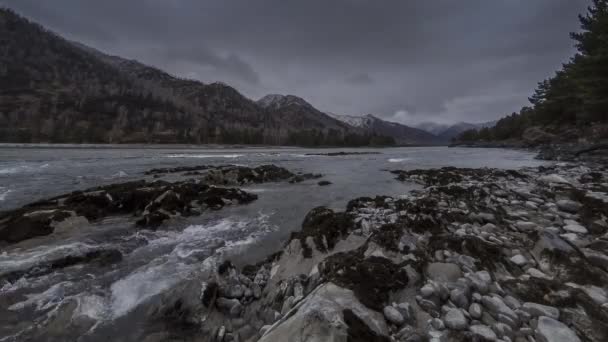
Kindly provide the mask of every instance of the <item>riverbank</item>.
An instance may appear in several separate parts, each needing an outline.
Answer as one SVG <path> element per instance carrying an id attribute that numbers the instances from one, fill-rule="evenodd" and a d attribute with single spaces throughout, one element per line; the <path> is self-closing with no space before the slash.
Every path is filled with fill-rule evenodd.
<path id="1" fill-rule="evenodd" d="M 284 250 L 261 265 L 245 267 L 240 273 L 225 261 L 202 290 L 207 304 L 200 307 L 207 319 L 203 329 L 217 341 L 245 340 L 276 341 L 414 341 L 422 340 L 453 341 L 486 340 L 515 341 L 604 341 L 608 336 L 608 281 L 608 249 L 607 228 L 608 201 L 605 168 L 561 164 L 553 166 L 513 171 L 447 168 L 431 170 L 394 171 L 399 181 L 414 181 L 425 185 L 424 189 L 399 198 L 386 197 L 362 198 L 351 201 L 343 213 L 320 208 L 309 213 L 302 226 L 302 231 L 294 235 Z"/>
<path id="2" fill-rule="evenodd" d="M 420 189 L 403 195 L 354 198 L 342 209 L 314 208 L 280 250 L 262 262 L 241 267 L 242 261 L 232 264 L 230 255 L 220 254 L 198 259 L 194 269 L 178 273 L 171 285 L 135 303 L 129 311 L 119 304 L 110 325 L 99 324 L 101 295 L 76 296 L 52 310 L 53 314 L 20 337 L 57 342 L 72 337 L 94 342 L 104 329 L 127 328 L 133 317 L 145 317 L 135 328 L 127 329 L 116 340 L 179 341 L 389 341 L 498 339 L 506 341 L 547 340 L 561 336 L 570 341 L 582 340 L 603 341 L 606 337 L 606 262 L 607 171 L 602 165 L 557 164 L 516 170 L 453 168 L 399 170 L 401 164 L 392 162 L 394 185 L 417 183 Z M 278 167 L 249 168 L 245 167 L 192 165 L 186 168 L 163 168 L 145 173 L 154 187 L 149 202 L 164 204 L 154 208 L 158 214 L 171 210 L 174 201 L 157 201 L 169 183 L 185 181 L 174 177 L 190 177 L 208 186 L 245 187 L 231 190 L 246 197 L 248 185 L 279 181 L 287 183 L 298 174 Z M 57 258 L 42 265 L 49 269 L 109 270 L 138 256 L 123 247 L 110 250 L 86 250 L 75 257 Z M 224 191 L 211 201 L 225 206 L 188 206 L 188 210 L 175 210 L 163 220 L 159 232 L 169 228 L 185 213 L 229 210 L 239 201 L 224 201 Z M 22 264 L 23 273 L 12 273 L 3 289 L 10 289 L 14 282 L 38 282 L 40 266 Z M 26 306 L 28 298 L 18 293 L 1 298 L 12 311 Z M 162 286 L 145 280 L 150 267 L 125 279 L 142 281 L 127 284 L 149 287 Z M 125 204 L 124 197 L 103 189 L 92 190 L 94 199 L 111 197 Z M 180 259 L 206 255 L 200 251 L 179 249 Z M 130 291 L 124 278 L 112 284 L 112 290 Z M 195 186 L 206 199 L 210 188 Z M 9 315 L 4 320 L 16 324 L 18 316 Z M 319 189 L 315 174 L 311 174 L 311 185 Z M 139 220 L 144 211 L 128 211 Z M 36 304 L 39 296 L 29 300 Z M 183 243 L 190 243 L 188 234 Z"/>

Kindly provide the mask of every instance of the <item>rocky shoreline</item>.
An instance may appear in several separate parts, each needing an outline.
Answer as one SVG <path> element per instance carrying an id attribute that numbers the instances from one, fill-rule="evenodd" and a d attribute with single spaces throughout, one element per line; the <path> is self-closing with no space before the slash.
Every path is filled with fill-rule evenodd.
<path id="1" fill-rule="evenodd" d="M 308 214 L 299 233 L 295 233 L 283 251 L 260 265 L 246 267 L 240 272 L 228 263 L 221 264 L 212 280 L 203 286 L 202 329 L 209 336 L 201 341 L 588 341 L 605 341 L 608 337 L 608 223 L 606 168 L 559 164 L 554 166 L 516 171 L 445 168 L 433 170 L 394 171 L 400 181 L 414 181 L 424 185 L 425 189 L 399 198 L 384 197 L 362 198 L 351 201 L 343 213 L 319 207 Z"/>
<path id="2" fill-rule="evenodd" d="M 392 171 L 398 181 L 420 183 L 424 188 L 396 198 L 384 196 L 352 199 L 342 213 L 321 207 L 313 210 L 305 217 L 301 230 L 293 234 L 282 250 L 258 264 L 238 268 L 228 260 L 210 258 L 204 261 L 205 279 L 184 279 L 181 284 L 143 307 L 150 322 L 148 334 L 137 337 L 143 341 L 382 341 L 608 341 L 608 168 L 598 164 L 561 164 L 516 170 L 446 168 L 425 170 Z M 33 211 L 50 215 L 43 222 L 60 222 L 64 212 L 80 213 L 90 220 L 91 208 L 102 209 L 100 216 L 129 213 L 144 221 L 144 226 L 159 229 L 145 218 L 153 213 L 183 215 L 214 208 L 207 201 L 226 203 L 246 203 L 256 197 L 241 190 L 217 187 L 208 183 L 234 186 L 252 182 L 279 181 L 317 177 L 293 174 L 285 169 L 269 166 L 254 169 L 224 166 L 217 168 L 155 170 L 147 175 L 167 177 L 174 173 L 195 176 L 197 180 L 183 180 L 173 183 L 159 180 L 136 182 L 128 186 L 99 188 L 71 194 L 21 208 L 2 216 L 0 231 L 3 237 L 18 235 L 16 229 L 7 229 L 15 219 L 29 220 Z M 111 252 L 92 254 L 81 262 L 110 262 L 120 257 Z M 85 201 L 86 206 L 67 206 L 83 196 L 94 199 Z M 23 273 L 5 274 L 5 279 L 13 279 L 37 270 L 27 270 Z M 144 202 L 125 195 L 139 193 L 146 189 Z M 59 261 L 58 267 L 70 266 L 81 259 Z"/>

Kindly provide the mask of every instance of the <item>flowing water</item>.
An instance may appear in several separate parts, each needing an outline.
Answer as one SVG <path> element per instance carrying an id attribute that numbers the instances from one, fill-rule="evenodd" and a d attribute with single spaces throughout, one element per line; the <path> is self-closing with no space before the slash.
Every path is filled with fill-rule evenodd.
<path id="1" fill-rule="evenodd" d="M 181 147 L 69 146 L 5 146 L 0 146 L 0 210 L 15 208 L 36 200 L 94 186 L 141 179 L 144 171 L 152 168 L 201 165 L 236 164 L 250 166 L 273 164 L 295 171 L 321 173 L 332 185 L 320 187 L 315 180 L 296 184 L 270 183 L 247 186 L 242 189 L 258 194 L 259 198 L 251 204 L 228 207 L 216 212 L 207 212 L 199 217 L 171 221 L 170 227 L 154 231 L 134 229 L 132 220 L 126 216 L 106 219 L 88 228 L 65 235 L 44 237 L 27 241 L 16 246 L 0 246 L 0 276 L 11 271 L 28 269 L 68 254 L 111 249 L 120 251 L 125 257 L 112 267 L 84 264 L 65 268 L 49 274 L 9 282 L 0 280 L 0 341 L 45 340 L 91 341 L 136 339 L 138 327 L 144 324 L 146 319 L 145 304 L 172 290 L 185 279 L 195 279 L 202 277 L 211 260 L 229 258 L 240 264 L 256 262 L 281 248 L 292 231 L 297 230 L 307 212 L 318 205 L 343 210 L 349 200 L 362 196 L 387 195 L 400 196 L 418 186 L 399 182 L 386 170 L 442 167 L 441 166 L 515 168 L 540 165 L 532 153 L 511 150 L 434 147 L 377 149 L 357 149 L 351 151 L 380 153 L 339 156 L 307 155 L 311 153 L 326 153 L 350 150 L 283 148 L 222 148 L 206 149 Z"/>

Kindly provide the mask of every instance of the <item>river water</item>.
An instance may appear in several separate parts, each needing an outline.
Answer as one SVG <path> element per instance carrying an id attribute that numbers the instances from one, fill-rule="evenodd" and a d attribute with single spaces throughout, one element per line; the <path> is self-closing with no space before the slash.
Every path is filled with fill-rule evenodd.
<path id="1" fill-rule="evenodd" d="M 240 264 L 258 261 L 281 248 L 291 232 L 298 229 L 307 212 L 318 205 L 343 210 L 347 202 L 356 197 L 382 195 L 400 196 L 418 186 L 399 182 L 386 170 L 442 167 L 443 166 L 513 168 L 540 165 L 532 153 L 511 150 L 433 147 L 370 149 L 222 148 L 111 146 L 26 146 L 0 145 L 0 211 L 18 207 L 36 200 L 94 186 L 141 179 L 146 170 L 163 167 L 230 164 L 253 166 L 273 164 L 295 171 L 321 173 L 332 185 L 319 187 L 316 180 L 297 184 L 269 183 L 243 187 L 247 191 L 255 193 L 260 197 L 251 204 L 229 207 L 194 218 L 175 220 L 168 228 L 155 231 L 135 230 L 131 219 L 123 217 L 109 218 L 86 229 L 65 236 L 37 238 L 17 245 L 0 247 L 0 271 L 27 269 L 66 254 L 104 249 L 118 249 L 124 256 L 122 261 L 112 266 L 79 265 L 41 276 L 9 282 L 0 280 L 0 341 L 63 341 L 137 340 L 139 336 L 134 328 L 145 323 L 146 314 L 140 308 L 176 286 L 181 280 L 199 277 L 208 260 L 220 258 L 229 258 Z M 379 154 L 336 156 L 314 156 L 309 153 L 329 153 L 338 151 L 375 152 Z M 133 336 L 124 332 L 133 330 Z"/>

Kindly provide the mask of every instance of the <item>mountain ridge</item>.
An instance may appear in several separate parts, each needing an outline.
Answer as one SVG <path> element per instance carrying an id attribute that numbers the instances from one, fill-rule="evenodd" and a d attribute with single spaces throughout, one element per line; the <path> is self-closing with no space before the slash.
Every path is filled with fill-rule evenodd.
<path id="1" fill-rule="evenodd" d="M 333 119 L 310 106 L 303 110 L 301 106 L 279 110 L 262 107 L 233 88 L 221 82 L 207 84 L 199 81 L 175 77 L 159 69 L 136 61 L 109 55 L 80 43 L 71 42 L 6 8 L 0 8 L 0 35 L 4 48 L 0 50 L 0 80 L 9 86 L 0 90 L 0 142 L 97 143 L 197 143 L 326 146 L 370 146 L 371 138 L 359 130 Z"/>

